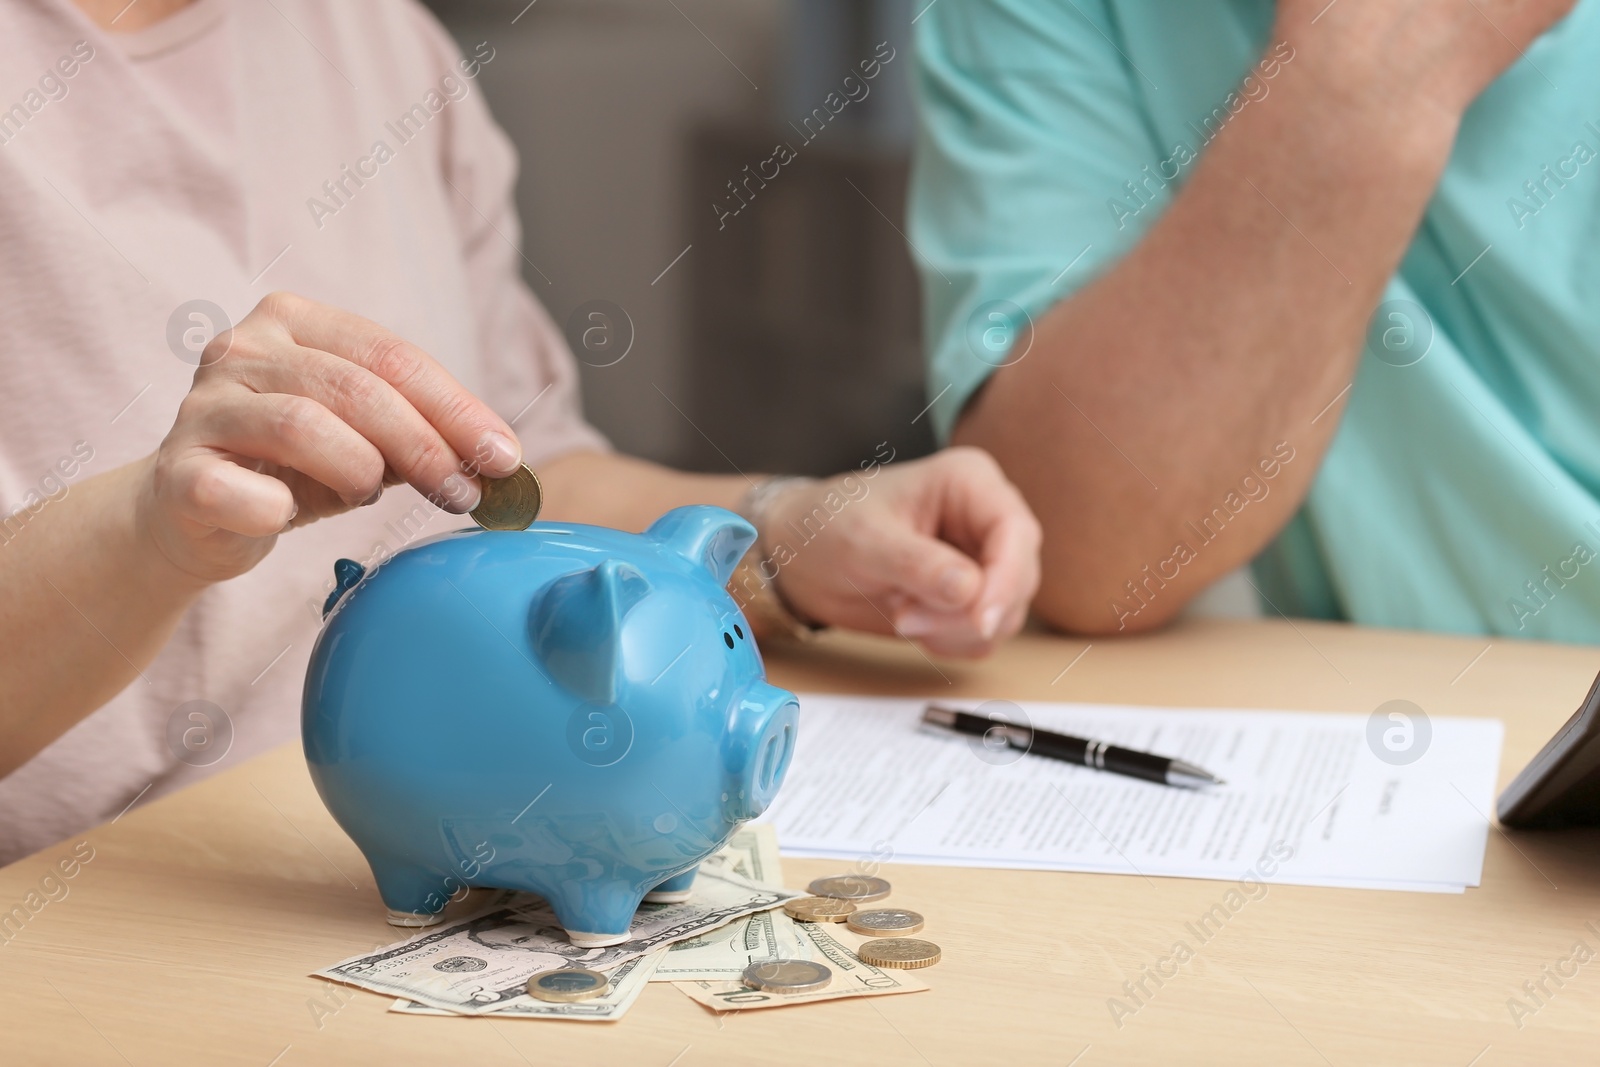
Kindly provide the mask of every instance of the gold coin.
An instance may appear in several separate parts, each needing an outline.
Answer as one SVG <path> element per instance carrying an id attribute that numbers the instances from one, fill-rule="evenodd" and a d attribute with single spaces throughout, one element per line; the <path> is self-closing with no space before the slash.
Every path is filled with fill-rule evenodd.
<path id="1" fill-rule="evenodd" d="M 782 907 L 785 913 L 795 920 L 803 922 L 827 922 L 832 923 L 845 922 L 851 914 L 856 911 L 856 905 L 848 901 L 829 897 L 811 896 L 787 900 Z"/>
<path id="2" fill-rule="evenodd" d="M 846 918 L 847 928 L 856 933 L 880 937 L 886 935 L 913 934 L 923 929 L 925 922 L 923 915 L 913 911 L 901 909 L 878 909 L 858 912 Z"/>
<path id="3" fill-rule="evenodd" d="M 790 994 L 804 993 L 824 989 L 831 983 L 832 971 L 827 966 L 809 961 L 786 959 L 754 963 L 744 970 L 742 977 L 743 983 L 750 988 L 763 991 Z"/>
<path id="4" fill-rule="evenodd" d="M 609 980 L 604 974 L 583 968 L 571 967 L 536 974 L 529 978 L 526 985 L 527 992 L 537 999 L 550 1002 L 564 1003 L 581 1001 L 600 996 L 609 991 Z"/>
<path id="5" fill-rule="evenodd" d="M 853 901 L 859 904 L 879 900 L 888 896 L 891 890 L 890 883 L 881 878 L 853 874 L 820 878 L 809 883 L 808 890 L 815 895 Z"/>
<path id="6" fill-rule="evenodd" d="M 473 520 L 483 529 L 498 531 L 519 531 L 527 529 L 537 518 L 542 506 L 542 486 L 533 471 L 524 464 L 510 476 L 498 479 L 480 478 L 482 494 L 479 504 L 470 513 Z"/>
<path id="7" fill-rule="evenodd" d="M 940 947 L 934 943 L 920 939 L 895 937 L 871 940 L 863 943 L 855 952 L 865 962 L 882 967 L 905 969 L 924 968 L 938 963 L 942 955 Z"/>

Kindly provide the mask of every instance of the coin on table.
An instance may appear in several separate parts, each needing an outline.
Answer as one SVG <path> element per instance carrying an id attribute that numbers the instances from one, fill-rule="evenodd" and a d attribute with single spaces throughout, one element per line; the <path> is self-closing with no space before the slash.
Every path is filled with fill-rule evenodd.
<path id="1" fill-rule="evenodd" d="M 861 903 L 879 900 L 888 896 L 891 890 L 890 883 L 881 878 L 858 875 L 842 875 L 816 879 L 809 884 L 808 889 L 814 895 L 841 899 Z"/>
<path id="2" fill-rule="evenodd" d="M 857 912 L 846 919 L 847 928 L 857 933 L 880 937 L 887 935 L 912 934 L 923 929 L 925 922 L 923 915 L 913 911 L 901 909 L 877 909 Z"/>
<path id="3" fill-rule="evenodd" d="M 803 960 L 784 959 L 751 964 L 745 969 L 742 976 L 745 985 L 756 990 L 787 994 L 795 994 L 816 991 L 827 987 L 831 981 L 832 971 L 825 965 Z"/>
<path id="4" fill-rule="evenodd" d="M 912 938 L 895 937 L 871 940 L 863 943 L 855 952 L 865 962 L 882 967 L 905 969 L 914 969 L 932 966 L 940 961 L 942 954 L 940 947 L 929 941 Z"/>
<path id="5" fill-rule="evenodd" d="M 584 968 L 564 968 L 534 975 L 527 980 L 526 988 L 528 993 L 539 1000 L 561 1003 L 582 1001 L 603 995 L 610 990 L 607 975 Z"/>
<path id="6" fill-rule="evenodd" d="M 536 519 L 542 507 L 542 487 L 536 475 L 524 463 L 510 476 L 498 479 L 480 478 L 482 494 L 479 504 L 469 514 L 482 529 L 497 531 L 519 531 L 527 529 Z"/>
<path id="7" fill-rule="evenodd" d="M 783 909 L 789 917 L 802 922 L 829 922 L 833 923 L 844 922 L 856 911 L 856 905 L 849 901 L 830 897 L 810 896 L 788 900 L 783 905 Z"/>

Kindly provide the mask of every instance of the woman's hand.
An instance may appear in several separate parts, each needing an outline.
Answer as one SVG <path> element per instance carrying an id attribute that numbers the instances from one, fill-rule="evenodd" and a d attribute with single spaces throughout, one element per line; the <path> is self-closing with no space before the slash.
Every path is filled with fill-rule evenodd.
<path id="1" fill-rule="evenodd" d="M 920 460 L 880 467 L 873 475 L 849 474 L 819 482 L 803 482 L 779 493 L 764 510 L 761 549 L 778 566 L 777 589 L 794 611 L 810 621 L 915 639 L 939 655 L 980 656 L 1020 628 L 1039 583 L 1040 527 L 1022 497 L 986 451 L 958 446 Z"/>
<path id="2" fill-rule="evenodd" d="M 139 496 L 137 520 L 175 567 L 202 581 L 220 581 L 245 572 L 267 554 L 280 532 L 375 501 L 385 486 L 407 481 L 439 506 L 461 513 L 476 507 L 480 494 L 475 475 L 505 476 L 520 463 L 520 447 L 510 427 L 427 354 L 364 318 L 289 294 L 276 293 L 264 298 L 240 324 L 210 342 L 171 430 L 149 462 Z"/>

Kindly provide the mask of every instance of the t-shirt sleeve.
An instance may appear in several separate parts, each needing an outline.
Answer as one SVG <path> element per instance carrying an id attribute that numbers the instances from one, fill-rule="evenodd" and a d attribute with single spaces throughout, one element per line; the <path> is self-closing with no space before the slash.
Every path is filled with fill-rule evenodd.
<path id="1" fill-rule="evenodd" d="M 522 277 L 521 227 L 514 199 L 518 157 L 509 139 L 491 117 L 473 62 L 492 55 L 490 42 L 462 54 L 429 15 L 419 12 L 444 54 L 446 66 L 465 60 L 471 92 L 444 111 L 449 121 L 441 147 L 442 190 L 453 206 L 478 329 L 484 401 L 510 422 L 521 440 L 526 461 L 532 466 L 576 450 L 609 450 L 609 443 L 583 418 L 577 367 L 566 341 Z"/>
<path id="2" fill-rule="evenodd" d="M 1162 160 L 1143 100 L 1153 88 L 1123 52 L 1115 19 L 1105 3 L 1091 0 L 1045 5 L 1027 0 L 946 0 L 927 9 L 916 26 L 916 92 L 921 121 L 915 148 L 908 211 L 908 234 L 922 279 L 928 386 L 935 432 L 946 441 L 964 405 L 996 368 L 1027 357 L 1012 344 L 1028 321 L 1077 290 L 1129 250 L 1159 212 L 1129 209 L 1140 205 L 1123 183 L 1141 181 L 1144 200 L 1153 202 L 1162 183 L 1145 177 Z"/>

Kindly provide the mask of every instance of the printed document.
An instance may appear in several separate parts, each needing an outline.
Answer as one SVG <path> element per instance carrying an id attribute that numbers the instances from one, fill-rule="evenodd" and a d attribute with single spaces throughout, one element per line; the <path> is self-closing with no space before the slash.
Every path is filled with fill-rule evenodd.
<path id="1" fill-rule="evenodd" d="M 1022 724 L 1192 762 L 1226 780 L 1226 784 L 1193 791 L 1090 769 L 921 725 L 926 700 L 802 694 L 799 739 L 785 783 L 767 815 L 787 854 L 963 866 L 1023 868 L 1238 880 L 1270 854 L 1276 883 L 1457 893 L 1480 882 L 1503 730 L 1497 719 L 1441 718 L 1372 724 L 1365 714 L 1037 703 L 937 701 Z"/>

